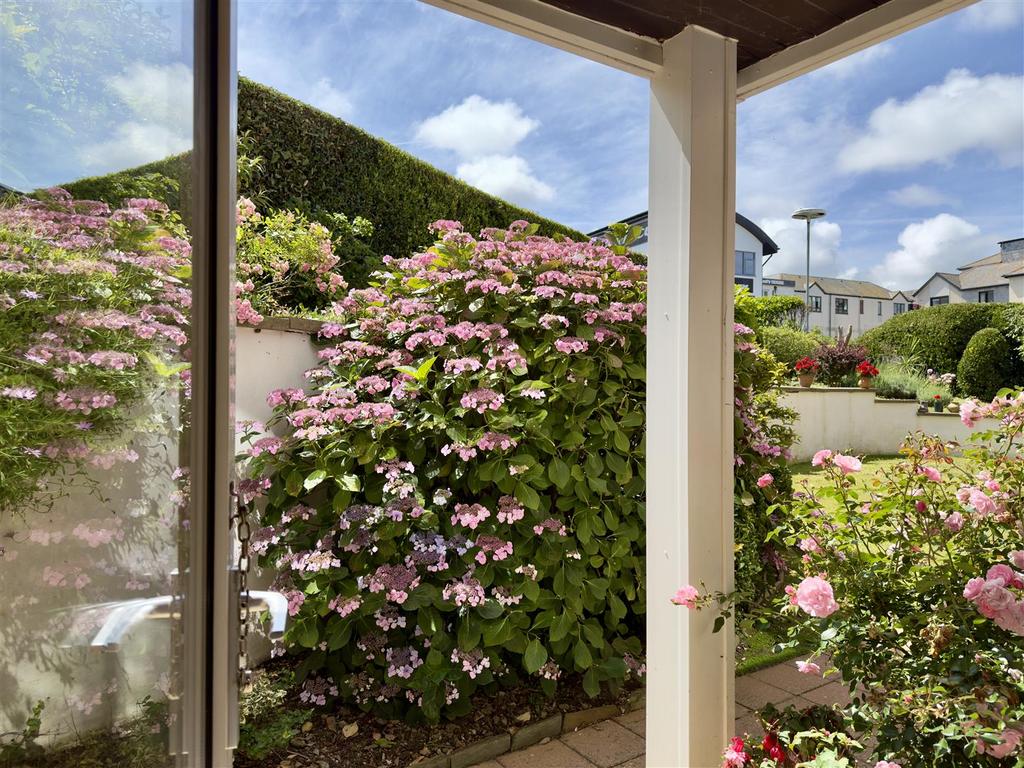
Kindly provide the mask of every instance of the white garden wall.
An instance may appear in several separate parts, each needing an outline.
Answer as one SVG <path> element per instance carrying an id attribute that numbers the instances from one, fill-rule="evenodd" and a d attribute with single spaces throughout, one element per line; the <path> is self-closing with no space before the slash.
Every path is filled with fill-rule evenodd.
<path id="1" fill-rule="evenodd" d="M 785 388 L 781 403 L 800 414 L 795 426 L 798 442 L 793 449 L 795 460 L 809 460 L 818 449 L 827 448 L 857 454 L 893 455 L 907 435 L 919 431 L 953 441 L 964 442 L 971 433 L 956 414 L 929 412 L 925 414 L 918 413 L 918 404 L 913 401 L 877 400 L 873 391 L 854 388 L 793 388 Z"/>

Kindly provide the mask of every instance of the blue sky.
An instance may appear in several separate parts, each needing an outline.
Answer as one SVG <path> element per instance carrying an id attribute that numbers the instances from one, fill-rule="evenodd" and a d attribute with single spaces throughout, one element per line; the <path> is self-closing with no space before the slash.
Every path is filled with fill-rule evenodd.
<path id="1" fill-rule="evenodd" d="M 830 216 L 815 225 L 814 272 L 871 279 L 892 287 L 915 287 L 935 269 L 948 269 L 996 250 L 996 241 L 1024 235 L 1024 0 L 988 0 L 742 103 L 738 109 L 737 203 L 739 210 L 762 225 L 783 246 L 768 270 L 799 269 L 803 259 L 802 230 L 788 215 L 797 206 L 827 207 Z M 647 208 L 648 84 L 637 78 L 411 0 L 239 0 L 239 66 L 241 73 L 329 111 L 482 188 L 585 231 Z M 41 31 L 23 33 L 24 51 L 11 44 L 10 27 L 3 28 L 4 116 L 0 124 L 0 180 L 23 189 L 141 163 L 190 146 L 190 123 L 186 3 L 160 0 L 145 3 L 145 34 L 98 0 L 86 17 L 93 37 L 62 65 L 85 70 L 75 87 L 41 94 L 26 83 L 31 69 L 19 55 L 39 49 L 55 13 L 34 21 Z"/>

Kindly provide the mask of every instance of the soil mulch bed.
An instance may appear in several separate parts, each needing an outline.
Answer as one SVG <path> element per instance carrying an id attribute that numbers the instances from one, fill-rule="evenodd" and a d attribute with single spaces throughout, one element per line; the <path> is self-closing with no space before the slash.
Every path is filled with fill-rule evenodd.
<path id="1" fill-rule="evenodd" d="M 405 768 L 425 762 L 436 756 L 447 755 L 484 738 L 514 732 L 522 727 L 560 713 L 568 713 L 611 704 L 625 710 L 630 694 L 641 687 L 635 680 L 625 684 L 617 696 L 604 690 L 593 700 L 582 690 L 582 677 L 569 675 L 562 679 L 554 696 L 549 699 L 534 680 L 490 694 L 481 693 L 474 697 L 472 713 L 453 721 L 442 721 L 436 725 L 422 724 L 411 725 L 400 721 L 384 720 L 351 707 L 339 706 L 320 709 L 302 726 L 303 732 L 294 738 L 287 747 L 258 760 L 237 751 L 234 762 L 235 768 Z M 354 735 L 346 737 L 353 723 L 359 727 Z"/>

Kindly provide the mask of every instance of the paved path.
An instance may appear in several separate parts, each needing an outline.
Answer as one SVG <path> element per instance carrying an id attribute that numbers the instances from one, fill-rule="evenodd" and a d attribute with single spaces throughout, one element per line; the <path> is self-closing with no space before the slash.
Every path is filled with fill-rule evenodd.
<path id="1" fill-rule="evenodd" d="M 507 753 L 494 760 L 479 764 L 474 768 L 644 768 L 645 736 L 645 711 L 639 710 L 563 735 L 559 738 L 516 752 Z M 799 673 L 793 662 L 787 662 L 736 679 L 735 733 L 762 736 L 754 711 L 770 702 L 781 708 L 791 704 L 797 707 L 843 702 L 848 698 L 846 688 L 834 678 L 824 679 Z"/>

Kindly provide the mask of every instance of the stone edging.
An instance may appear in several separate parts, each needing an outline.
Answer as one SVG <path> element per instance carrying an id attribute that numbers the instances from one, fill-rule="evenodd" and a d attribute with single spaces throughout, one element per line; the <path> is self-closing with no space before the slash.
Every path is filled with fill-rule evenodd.
<path id="1" fill-rule="evenodd" d="M 527 724 L 511 733 L 504 733 L 479 740 L 449 755 L 442 755 L 411 763 L 408 768 L 466 768 L 498 757 L 509 752 L 517 751 L 604 720 L 644 708 L 645 704 L 645 689 L 639 689 L 630 695 L 624 710 L 617 705 L 608 705 L 562 714 L 556 714 L 534 723 Z"/>
<path id="2" fill-rule="evenodd" d="M 297 317 L 268 317 L 252 329 L 256 332 L 267 330 L 301 333 L 309 335 L 316 335 L 324 325 L 323 321 Z"/>

